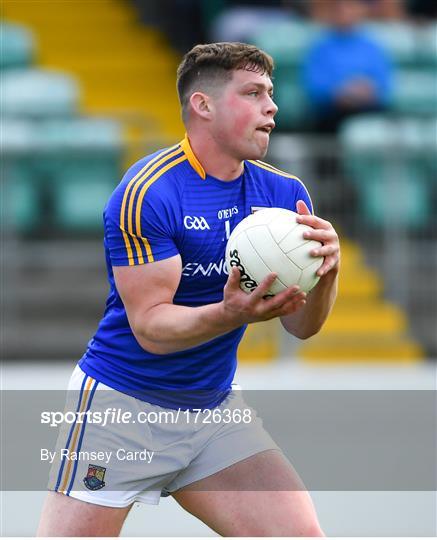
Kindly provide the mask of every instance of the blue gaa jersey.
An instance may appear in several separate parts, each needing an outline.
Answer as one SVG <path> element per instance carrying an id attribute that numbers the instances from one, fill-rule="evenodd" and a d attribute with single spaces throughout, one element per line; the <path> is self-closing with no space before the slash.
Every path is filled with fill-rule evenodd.
<path id="1" fill-rule="evenodd" d="M 174 299 L 175 304 L 194 307 L 221 301 L 228 273 L 225 263 L 225 247 L 230 234 L 240 221 L 259 207 L 280 207 L 296 211 L 296 202 L 302 198 L 312 211 L 312 205 L 308 192 L 300 180 L 260 161 L 244 161 L 244 174 L 232 181 L 223 181 L 206 174 L 190 147 L 186 137 L 180 144 L 145 157 L 130 168 L 112 195 L 104 211 L 105 247 L 110 290 L 103 318 L 80 363 L 81 368 L 90 376 L 112 388 L 148 402 L 165 407 L 186 409 L 215 407 L 221 403 L 230 391 L 237 363 L 237 348 L 246 327 L 241 327 L 196 347 L 171 354 L 157 355 L 142 349 L 131 331 L 125 309 L 115 284 L 112 267 L 153 263 L 179 254 L 182 260 L 182 277 Z"/>

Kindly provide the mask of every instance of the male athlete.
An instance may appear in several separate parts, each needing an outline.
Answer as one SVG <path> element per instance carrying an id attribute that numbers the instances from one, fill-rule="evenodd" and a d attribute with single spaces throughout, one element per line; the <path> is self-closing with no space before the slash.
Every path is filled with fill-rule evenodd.
<path id="1" fill-rule="evenodd" d="M 336 296 L 339 261 L 339 238 L 330 223 L 313 215 L 311 201 L 305 186 L 296 178 L 258 160 L 265 156 L 277 109 L 272 97 L 272 59 L 254 46 L 238 43 L 218 43 L 197 46 L 185 55 L 178 69 L 177 86 L 187 135 L 181 143 L 146 157 L 130 168 L 108 202 L 104 213 L 106 257 L 111 288 L 105 315 L 70 381 L 70 389 L 78 389 L 77 411 L 85 412 L 109 405 L 144 413 L 181 412 L 179 421 L 130 425 L 128 436 L 120 434 L 117 423 L 103 426 L 87 422 L 66 427 L 57 442 L 66 453 L 52 469 L 50 488 L 38 531 L 39 536 L 117 536 L 134 501 L 157 504 L 161 495 L 171 495 L 183 507 L 222 536 L 323 536 L 312 502 L 292 466 L 266 432 L 253 410 L 249 422 L 192 423 L 193 409 L 202 409 L 202 416 L 217 410 L 244 411 L 247 406 L 231 387 L 236 367 L 236 351 L 247 324 L 279 317 L 286 330 L 303 340 L 318 332 L 328 316 Z M 223 261 L 227 238 L 238 223 L 258 207 L 283 207 L 300 213 L 299 221 L 314 228 L 307 237 L 323 243 L 312 255 L 324 257 L 318 285 L 307 295 L 294 286 L 273 297 L 264 297 L 277 276 L 269 274 L 250 295 L 239 290 L 240 271 L 233 267 L 228 277 Z M 116 451 L 121 446 L 125 449 L 153 451 L 153 461 L 140 463 L 113 459 L 110 464 L 97 455 L 87 461 L 68 460 L 68 452 Z"/>

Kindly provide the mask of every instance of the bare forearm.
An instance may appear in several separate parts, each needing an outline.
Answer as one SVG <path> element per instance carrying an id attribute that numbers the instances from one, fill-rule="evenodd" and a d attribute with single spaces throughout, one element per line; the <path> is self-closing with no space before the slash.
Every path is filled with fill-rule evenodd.
<path id="1" fill-rule="evenodd" d="M 305 339 L 319 332 L 327 318 L 334 304 L 337 295 L 338 285 L 338 269 L 333 269 L 321 279 L 315 288 L 308 294 L 305 306 L 292 315 L 281 317 L 281 322 L 285 329 L 290 333 L 301 339 Z"/>
<path id="2" fill-rule="evenodd" d="M 134 333 L 141 346 L 148 350 L 157 354 L 167 354 L 197 346 L 238 327 L 243 323 L 226 315 L 222 302 L 193 308 L 171 304 L 160 304 L 152 308 L 143 316 L 141 321 L 133 322 Z"/>
<path id="3" fill-rule="evenodd" d="M 249 295 L 240 290 L 240 272 L 233 266 L 223 292 L 223 302 L 193 308 L 173 304 L 169 298 L 156 304 L 143 306 L 135 306 L 134 300 L 130 298 L 131 303 L 138 309 L 128 310 L 129 323 L 134 334 L 139 343 L 145 350 L 157 354 L 168 354 L 197 346 L 246 324 L 266 320 L 296 311 L 301 306 L 304 299 L 303 293 L 298 293 L 294 287 L 285 290 L 270 299 L 266 296 L 277 276 L 271 272 Z M 129 297 L 129 292 L 126 285 L 125 298 Z M 136 298 L 132 293 L 130 296 Z"/>

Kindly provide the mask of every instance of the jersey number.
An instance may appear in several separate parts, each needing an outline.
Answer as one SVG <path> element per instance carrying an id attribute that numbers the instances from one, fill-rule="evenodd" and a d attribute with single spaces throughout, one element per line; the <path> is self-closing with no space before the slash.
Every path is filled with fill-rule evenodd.
<path id="1" fill-rule="evenodd" d="M 231 221 L 227 220 L 225 222 L 225 230 L 226 240 L 228 240 L 230 236 L 230 222 Z"/>

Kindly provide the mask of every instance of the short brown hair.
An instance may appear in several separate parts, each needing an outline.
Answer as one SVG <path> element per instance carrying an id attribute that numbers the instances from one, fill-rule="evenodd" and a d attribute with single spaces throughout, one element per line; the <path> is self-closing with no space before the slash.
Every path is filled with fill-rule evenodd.
<path id="1" fill-rule="evenodd" d="M 220 43 L 200 44 L 195 46 L 184 56 L 177 70 L 177 90 L 182 109 L 182 116 L 186 121 L 189 99 L 193 91 L 208 91 L 231 80 L 233 70 L 244 69 L 262 74 L 267 73 L 271 78 L 273 70 L 273 60 L 270 55 L 252 45 L 236 42 L 224 42 Z"/>

